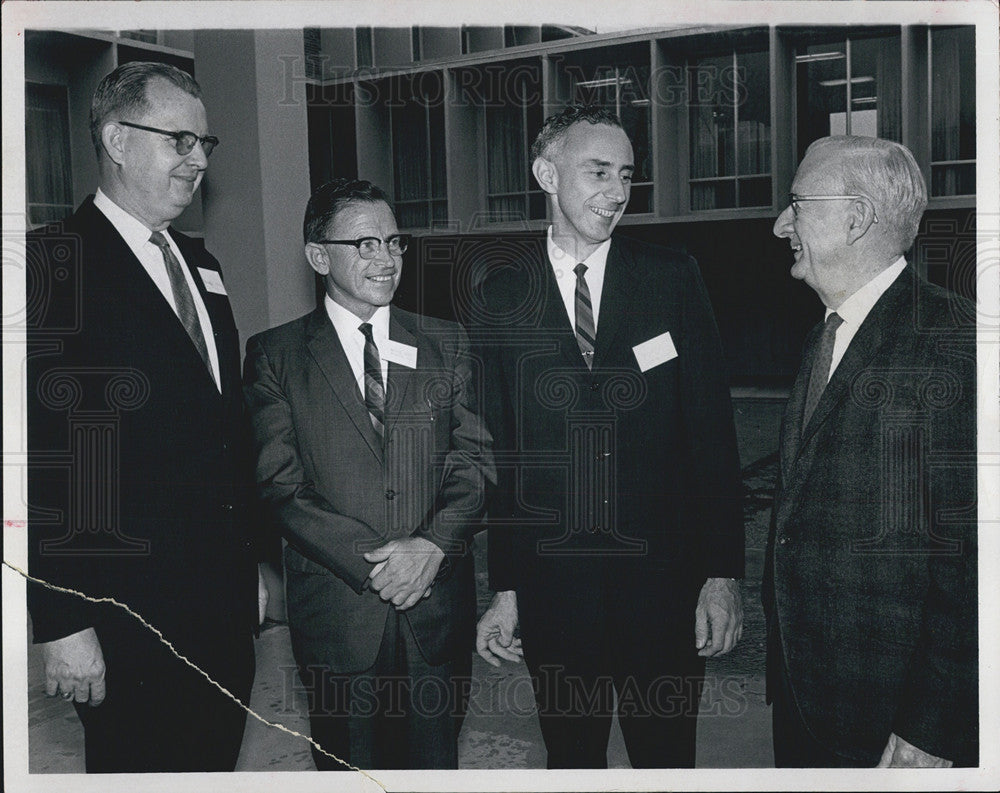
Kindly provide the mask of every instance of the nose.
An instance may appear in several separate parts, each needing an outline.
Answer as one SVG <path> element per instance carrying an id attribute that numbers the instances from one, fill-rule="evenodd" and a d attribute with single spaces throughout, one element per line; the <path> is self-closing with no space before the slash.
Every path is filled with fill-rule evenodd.
<path id="1" fill-rule="evenodd" d="M 201 170 L 207 169 L 208 157 L 205 152 L 201 141 L 199 139 L 195 144 L 191 151 L 187 156 L 187 160 Z"/>
<path id="2" fill-rule="evenodd" d="M 772 231 L 775 236 L 781 238 L 790 236 L 793 231 L 792 223 L 793 217 L 793 211 L 790 204 L 780 213 L 775 222 Z"/>
<path id="3" fill-rule="evenodd" d="M 612 177 L 609 181 L 604 193 L 607 198 L 617 203 L 624 203 L 627 199 L 629 194 L 630 182 L 620 177 Z"/>
<path id="4" fill-rule="evenodd" d="M 394 256 L 389 252 L 387 242 L 383 240 L 375 254 L 371 259 L 383 265 L 383 266 L 390 267 L 394 265 Z"/>

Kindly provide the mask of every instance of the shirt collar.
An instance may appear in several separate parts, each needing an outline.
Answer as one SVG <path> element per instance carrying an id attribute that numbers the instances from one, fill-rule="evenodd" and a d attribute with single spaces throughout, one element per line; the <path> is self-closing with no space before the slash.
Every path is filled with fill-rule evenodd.
<path id="1" fill-rule="evenodd" d="M 95 192 L 94 204 L 108 219 L 130 247 L 135 250 L 146 244 L 150 244 L 150 237 L 153 232 L 140 221 L 118 205 L 99 188 Z M 166 228 L 163 234 L 169 238 Z"/>
<path id="2" fill-rule="evenodd" d="M 566 269 L 571 273 L 580 261 L 574 258 L 555 243 L 553 237 L 553 228 L 550 224 L 547 233 L 547 250 L 550 263 L 557 272 Z M 587 265 L 588 279 L 592 273 L 595 278 L 603 280 L 608 255 L 610 248 L 611 240 L 610 238 L 599 245 L 582 263 Z"/>
<path id="3" fill-rule="evenodd" d="M 340 337 L 346 339 L 354 338 L 349 334 L 359 333 L 359 328 L 363 321 L 356 315 L 336 302 L 327 294 L 324 298 L 324 306 L 329 317 Z M 368 321 L 372 325 L 374 338 L 389 339 L 389 326 L 390 306 L 380 306 Z"/>
<path id="4" fill-rule="evenodd" d="M 893 264 L 887 268 L 845 300 L 836 310 L 837 314 L 847 323 L 857 327 L 861 325 L 876 303 L 894 282 L 905 268 L 907 263 L 905 258 L 901 257 Z M 829 317 L 833 313 L 833 309 L 827 309 L 825 317 Z"/>

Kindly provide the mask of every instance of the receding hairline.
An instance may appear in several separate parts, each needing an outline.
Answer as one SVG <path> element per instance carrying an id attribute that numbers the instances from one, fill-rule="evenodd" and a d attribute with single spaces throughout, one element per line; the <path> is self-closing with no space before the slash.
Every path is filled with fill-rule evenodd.
<path id="1" fill-rule="evenodd" d="M 551 160 L 562 153 L 569 138 L 573 131 L 584 124 L 590 127 L 602 127 L 620 133 L 628 144 L 630 151 L 633 147 L 631 141 L 623 128 L 604 121 L 591 121 L 585 117 L 575 121 L 564 129 L 552 140 L 548 144 L 538 157 Z M 602 160 L 593 156 L 586 161 L 592 161 L 596 164 L 609 165 L 614 164 L 609 160 Z M 623 167 L 634 169 L 634 163 Z"/>

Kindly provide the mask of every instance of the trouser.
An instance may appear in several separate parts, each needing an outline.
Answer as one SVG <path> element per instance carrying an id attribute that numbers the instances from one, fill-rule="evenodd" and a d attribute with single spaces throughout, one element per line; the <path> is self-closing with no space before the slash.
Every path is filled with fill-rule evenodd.
<path id="1" fill-rule="evenodd" d="M 98 707 L 74 703 L 85 730 L 85 761 L 87 773 L 123 773 L 203 771 L 233 771 L 240 752 L 247 712 L 172 654 L 152 636 L 106 636 L 98 629 L 105 661 L 106 699 Z M 216 660 L 206 671 L 245 704 L 249 704 L 255 663 L 253 643 L 248 631 L 245 637 L 233 638 L 225 652 L 212 653 Z"/>
<path id="2" fill-rule="evenodd" d="M 535 620 L 529 615 L 530 604 L 518 599 L 522 609 L 521 630 L 526 662 L 534 682 L 541 729 L 548 754 L 548 768 L 607 768 L 607 747 L 617 694 L 617 713 L 629 759 L 634 768 L 691 768 L 695 763 L 697 715 L 704 681 L 705 659 L 698 656 L 694 644 L 694 612 L 695 592 L 693 597 L 679 597 L 675 608 L 652 630 L 643 630 L 632 623 L 626 613 L 613 609 L 586 630 L 587 638 L 561 633 L 551 620 Z"/>
<path id="3" fill-rule="evenodd" d="M 318 770 L 349 770 L 329 754 L 361 769 L 454 769 L 458 767 L 457 740 L 467 705 L 471 671 L 471 651 L 440 665 L 427 664 L 417 646 L 405 616 L 390 610 L 376 661 L 371 668 L 356 674 L 333 673 L 317 666 L 300 667 L 300 677 L 310 693 L 310 721 L 312 737 L 327 753 L 311 748 Z"/>

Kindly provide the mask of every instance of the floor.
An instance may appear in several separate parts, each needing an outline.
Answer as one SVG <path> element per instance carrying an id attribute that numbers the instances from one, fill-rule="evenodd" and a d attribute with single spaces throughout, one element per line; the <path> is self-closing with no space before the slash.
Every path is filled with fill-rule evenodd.
<path id="1" fill-rule="evenodd" d="M 709 663 L 698 729 L 697 766 L 703 768 L 756 768 L 772 766 L 770 716 L 764 701 L 764 633 L 759 588 L 776 462 L 777 435 L 783 401 L 770 395 L 737 399 L 735 415 L 744 475 L 748 575 L 743 583 L 744 629 L 742 641 L 730 655 Z M 474 655 L 472 701 L 459 741 L 460 768 L 545 768 L 545 755 L 525 666 L 508 664 L 497 670 Z M 33 774 L 83 771 L 83 733 L 73 707 L 60 699 L 44 697 L 40 652 L 29 646 L 29 768 Z M 306 701 L 295 671 L 286 626 L 268 621 L 257 644 L 257 673 L 250 708 L 263 719 L 308 736 Z M 237 770 L 295 771 L 313 769 L 309 746 L 303 738 L 249 718 Z M 477 543 L 477 584 L 481 611 L 489 601 L 485 570 L 485 543 Z M 615 724 L 608 753 L 611 768 L 629 768 L 621 736 Z"/>

